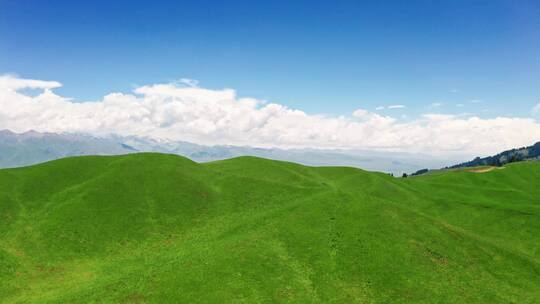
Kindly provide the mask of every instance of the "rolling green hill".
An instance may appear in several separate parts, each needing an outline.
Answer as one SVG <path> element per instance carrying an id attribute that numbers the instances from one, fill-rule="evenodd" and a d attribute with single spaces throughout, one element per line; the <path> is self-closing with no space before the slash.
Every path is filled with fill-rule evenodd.
<path id="1" fill-rule="evenodd" d="M 63 159 L 29 167 L 0 170 L 0 303 L 400 303 L 540 303 L 540 162 L 513 163 L 496 170 L 476 172 L 457 170 L 404 179 L 396 179 L 384 174 L 343 167 L 307 167 L 296 164 L 249 157 L 199 164 L 178 156 L 159 154 L 133 154 L 122 156 L 90 156 Z"/>

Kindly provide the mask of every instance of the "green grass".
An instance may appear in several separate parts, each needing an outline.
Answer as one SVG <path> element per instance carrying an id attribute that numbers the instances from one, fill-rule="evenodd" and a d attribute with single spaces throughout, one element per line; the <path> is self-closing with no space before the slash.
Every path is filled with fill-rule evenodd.
<path id="1" fill-rule="evenodd" d="M 158 154 L 135 154 L 120 156 L 67 158 L 30 167 L 0 170 L 0 303 L 382 303 L 540 303 L 540 162 L 524 162 L 507 165 L 505 169 L 479 173 L 457 170 L 404 179 L 395 179 L 387 175 L 342 167 L 308 167 L 290 163 L 249 157 L 199 164 L 178 156 Z"/>

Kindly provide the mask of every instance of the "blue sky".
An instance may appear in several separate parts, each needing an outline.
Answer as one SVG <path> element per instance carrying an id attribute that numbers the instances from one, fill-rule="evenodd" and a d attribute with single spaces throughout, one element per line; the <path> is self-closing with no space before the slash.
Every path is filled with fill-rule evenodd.
<path id="1" fill-rule="evenodd" d="M 379 106 L 398 104 L 405 105 L 404 109 L 385 110 L 395 116 L 404 115 L 413 116 L 428 112 L 456 114 L 467 112 L 489 117 L 500 115 L 527 116 L 540 98 L 540 3 L 536 1 L 336 1 L 161 1 L 153 4 L 147 1 L 16 1 L 0 0 L 0 74 L 13 73 L 26 78 L 54 80 L 64 84 L 56 92 L 81 100 L 95 100 L 110 92 L 128 92 L 140 85 L 165 82 L 181 78 L 197 79 L 206 88 L 235 88 L 240 96 L 248 96 L 275 102 L 311 113 L 336 115 L 347 114 L 360 107 L 372 110 Z M 439 107 L 428 107 L 433 103 L 444 103 Z M 483 100 L 477 104 L 469 100 Z"/>

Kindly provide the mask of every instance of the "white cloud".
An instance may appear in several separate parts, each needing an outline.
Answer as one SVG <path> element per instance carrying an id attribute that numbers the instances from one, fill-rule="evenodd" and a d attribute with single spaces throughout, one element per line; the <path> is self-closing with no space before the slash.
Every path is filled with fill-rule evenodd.
<path id="1" fill-rule="evenodd" d="M 379 106 L 375 108 L 375 110 L 380 111 L 380 110 L 384 110 L 386 108 L 383 106 Z"/>
<path id="2" fill-rule="evenodd" d="M 404 122 L 359 108 L 348 116 L 330 117 L 323 115 L 313 115 L 275 103 L 268 103 L 252 98 L 239 98 L 233 89 L 213 90 L 176 83 L 147 85 L 136 88 L 133 93 L 110 93 L 101 100 L 78 103 L 54 93 L 53 89 L 62 85 L 57 82 L 21 79 L 13 76 L 0 76 L 0 129 L 8 129 L 18 132 L 33 130 L 44 132 L 84 132 L 98 135 L 115 134 L 146 136 L 159 139 L 181 140 L 204 144 L 225 144 L 288 148 L 295 147 L 373 149 L 386 149 L 396 151 L 420 152 L 443 155 L 458 154 L 487 154 L 513 147 L 528 145 L 540 139 L 540 123 L 531 118 L 514 118 L 502 117 L 483 119 L 473 116 L 469 117 L 435 114 L 429 114 Z M 44 91 L 33 97 L 22 92 L 26 88 L 38 88 Z"/>
<path id="3" fill-rule="evenodd" d="M 390 109 L 398 109 L 405 108 L 405 106 L 400 104 L 396 104 L 398 105 L 391 105 L 386 108 Z"/>
<path id="4" fill-rule="evenodd" d="M 483 103 L 483 100 L 475 99 L 470 100 L 469 102 L 474 104 Z"/>
<path id="5" fill-rule="evenodd" d="M 384 116 L 374 113 L 368 111 L 363 109 L 358 109 L 353 112 L 353 116 L 359 119 L 360 121 L 369 123 L 373 126 L 371 127 L 377 128 L 379 127 L 393 124 L 395 121 L 394 119 L 388 116 Z"/>
<path id="6" fill-rule="evenodd" d="M 15 76 L 5 75 L 0 77 L 0 88 L 3 89 L 15 90 L 24 89 L 42 89 L 49 90 L 63 86 L 59 82 L 53 81 L 47 81 L 26 79 L 22 79 Z"/>
<path id="7" fill-rule="evenodd" d="M 444 105 L 444 103 L 440 102 L 433 102 L 435 103 L 431 103 L 429 106 L 429 108 L 433 108 L 440 107 Z"/>

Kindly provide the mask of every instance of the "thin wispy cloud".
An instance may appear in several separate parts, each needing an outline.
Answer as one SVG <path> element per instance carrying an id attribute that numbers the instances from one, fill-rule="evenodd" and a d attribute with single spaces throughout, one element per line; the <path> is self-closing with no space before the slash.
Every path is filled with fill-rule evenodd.
<path id="1" fill-rule="evenodd" d="M 440 102 L 433 102 L 435 103 L 431 103 L 429 106 L 429 108 L 435 108 L 440 107 L 444 105 L 444 103 Z"/>
<path id="2" fill-rule="evenodd" d="M 532 113 L 536 115 L 540 115 L 540 102 L 535 106 L 533 107 L 532 112 Z"/>
<path id="3" fill-rule="evenodd" d="M 482 103 L 485 101 L 477 99 L 471 99 L 473 100 L 469 100 L 469 102 L 475 104 Z"/>
<path id="4" fill-rule="evenodd" d="M 178 83 L 190 87 L 198 87 L 199 83 L 199 81 L 197 80 L 186 78 L 182 78 L 178 80 Z"/>
<path id="5" fill-rule="evenodd" d="M 405 105 L 397 104 L 395 105 L 391 105 L 387 106 L 387 109 L 400 109 L 405 108 Z"/>

